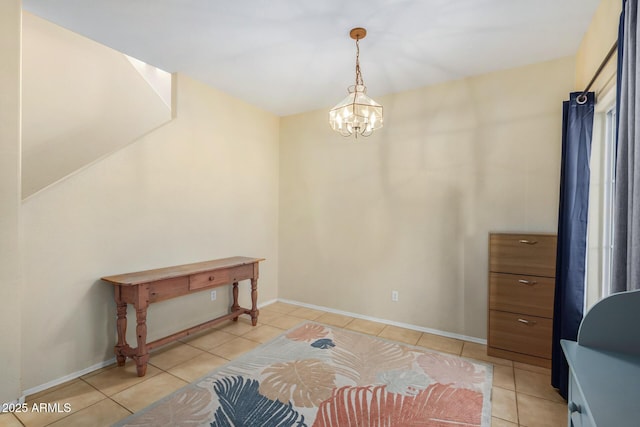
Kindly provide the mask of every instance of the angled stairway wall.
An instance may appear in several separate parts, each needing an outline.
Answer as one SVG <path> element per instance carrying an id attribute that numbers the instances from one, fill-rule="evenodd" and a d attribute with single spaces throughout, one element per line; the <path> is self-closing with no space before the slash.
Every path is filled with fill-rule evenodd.
<path id="1" fill-rule="evenodd" d="M 171 103 L 157 91 L 157 82 L 164 83 L 164 91 L 171 90 L 166 80 L 171 78 L 170 74 L 132 60 L 123 54 L 26 12 L 23 12 L 23 94 L 22 197 L 25 198 L 60 180 L 87 165 L 127 145 L 141 136 L 171 120 Z"/>

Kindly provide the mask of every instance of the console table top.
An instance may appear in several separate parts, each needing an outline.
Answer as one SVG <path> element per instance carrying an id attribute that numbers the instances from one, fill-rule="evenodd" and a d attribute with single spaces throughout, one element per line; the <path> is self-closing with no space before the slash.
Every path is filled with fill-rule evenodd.
<path id="1" fill-rule="evenodd" d="M 175 277 L 181 277 L 187 275 L 220 269 L 229 268 L 249 264 L 253 264 L 264 260 L 264 258 L 255 258 L 239 256 L 232 257 L 195 263 L 142 271 L 103 277 L 100 279 L 118 285 L 137 285 Z"/>

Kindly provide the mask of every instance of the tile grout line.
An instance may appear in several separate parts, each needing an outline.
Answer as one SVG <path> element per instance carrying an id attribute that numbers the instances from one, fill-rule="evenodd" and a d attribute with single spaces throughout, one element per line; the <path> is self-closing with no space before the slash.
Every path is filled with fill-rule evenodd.
<path id="1" fill-rule="evenodd" d="M 131 410 L 127 408 L 123 405 L 117 401 L 113 399 L 109 398 L 109 400 L 110 400 L 127 411 L 128 413 L 129 411 L 129 415 L 127 415 L 127 417 L 135 413 L 131 411 Z"/>
<path id="2" fill-rule="evenodd" d="M 69 413 L 65 415 L 60 418 L 53 421 L 44 425 L 43 427 L 46 427 L 52 425 L 57 422 L 67 418 L 84 410 L 106 399 L 110 398 L 107 396 L 95 387 L 92 385 L 88 383 L 83 379 L 79 377 L 79 378 L 76 379 L 84 383 L 101 394 L 104 398 L 75 412 Z"/>
<path id="3" fill-rule="evenodd" d="M 524 395 L 538 399 L 553 403 L 560 404 L 566 404 L 566 402 L 562 401 L 555 400 L 540 396 L 525 392 L 517 392 L 520 394 Z"/>
<path id="4" fill-rule="evenodd" d="M 75 412 L 71 413 L 70 413 L 59 419 L 45 425 L 44 427 L 50 426 L 62 420 L 70 417 L 78 413 L 94 406 L 106 400 L 109 400 L 117 404 L 119 403 L 115 401 L 103 393 L 96 389 L 98 391 L 105 396 L 105 398 L 91 404 Z M 132 412 L 126 408 L 122 407 L 125 409 L 131 414 Z"/>
<path id="5" fill-rule="evenodd" d="M 21 426 L 26 427 L 26 425 L 12 412 L 9 413 Z"/>
<path id="6" fill-rule="evenodd" d="M 515 370 L 515 366 L 511 367 L 512 372 L 514 387 L 515 399 L 516 413 L 516 417 L 517 425 L 520 426 L 520 418 L 518 400 L 518 394 L 516 380 Z"/>

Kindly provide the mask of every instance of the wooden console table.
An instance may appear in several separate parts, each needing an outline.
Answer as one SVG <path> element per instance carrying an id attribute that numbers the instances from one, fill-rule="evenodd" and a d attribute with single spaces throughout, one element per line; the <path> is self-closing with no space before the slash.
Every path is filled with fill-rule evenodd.
<path id="1" fill-rule="evenodd" d="M 115 286 L 115 300 L 117 307 L 117 341 L 115 352 L 118 366 L 123 366 L 128 356 L 136 362 L 138 376 L 145 376 L 150 350 L 230 319 L 236 321 L 241 314 L 251 315 L 252 325 L 256 326 L 259 312 L 257 308 L 257 281 L 259 274 L 258 264 L 265 259 L 242 257 L 232 257 L 221 259 L 105 277 L 101 279 Z M 233 283 L 233 302 L 230 313 L 149 343 L 146 342 L 147 332 L 146 320 L 148 304 Z M 136 321 L 137 348 L 130 347 L 126 340 L 127 318 L 127 304 L 132 304 L 136 311 Z M 238 303 L 238 281 L 251 279 L 251 295 L 252 305 L 251 309 L 240 307 Z"/>

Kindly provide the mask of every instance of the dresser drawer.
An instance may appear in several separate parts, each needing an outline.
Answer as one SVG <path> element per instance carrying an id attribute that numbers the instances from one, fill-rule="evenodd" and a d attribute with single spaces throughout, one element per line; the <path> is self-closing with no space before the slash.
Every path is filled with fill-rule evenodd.
<path id="1" fill-rule="evenodd" d="M 495 273 L 491 272 L 489 278 L 489 309 L 505 311 L 515 313 L 520 313 L 529 315 L 549 318 L 553 317 L 553 307 L 555 283 L 555 278 L 511 274 Z"/>
<path id="2" fill-rule="evenodd" d="M 556 241 L 556 236 L 548 234 L 499 234 L 491 233 L 490 238 L 490 271 L 495 272 L 531 275 L 551 277 L 555 277 Z"/>
<path id="3" fill-rule="evenodd" d="M 576 381 L 572 373 L 569 374 L 569 392 L 567 405 L 568 407 L 569 427 L 595 427 L 588 415 L 584 397 L 581 393 Z"/>
<path id="4" fill-rule="evenodd" d="M 253 275 L 253 264 L 248 264 L 226 269 L 222 269 L 206 272 L 194 274 L 189 276 L 189 290 L 195 290 L 207 288 L 239 281 L 251 278 Z"/>
<path id="5" fill-rule="evenodd" d="M 527 354 L 533 356 L 549 359 L 551 358 L 552 334 L 552 320 L 547 318 L 490 310 L 489 315 L 489 346 L 514 352 Z"/>

